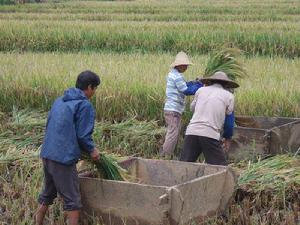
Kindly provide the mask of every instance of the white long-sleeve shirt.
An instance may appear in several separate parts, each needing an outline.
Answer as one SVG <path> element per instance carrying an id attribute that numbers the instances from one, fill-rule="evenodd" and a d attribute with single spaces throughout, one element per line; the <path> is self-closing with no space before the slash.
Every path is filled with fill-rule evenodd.
<path id="1" fill-rule="evenodd" d="M 219 84 L 215 84 L 210 86 L 200 88 L 196 93 L 194 99 L 191 104 L 191 109 L 194 113 L 192 118 L 188 126 L 186 131 L 186 135 L 194 135 L 207 137 L 212 138 L 218 140 L 220 139 L 220 133 L 222 129 L 224 124 L 225 116 L 231 114 L 234 109 L 234 98 L 233 94 L 226 90 Z"/>

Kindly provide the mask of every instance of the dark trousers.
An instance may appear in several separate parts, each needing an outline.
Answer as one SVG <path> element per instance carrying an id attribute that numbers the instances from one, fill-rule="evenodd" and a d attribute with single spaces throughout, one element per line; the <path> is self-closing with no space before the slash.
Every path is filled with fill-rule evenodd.
<path id="1" fill-rule="evenodd" d="M 186 135 L 184 139 L 183 151 L 182 152 L 180 159 L 180 161 L 193 162 L 195 162 L 198 158 L 203 151 L 206 163 L 216 165 L 227 165 L 226 157 L 225 153 L 222 148 L 220 141 L 210 138 L 202 136 L 190 135 Z"/>
<path id="2" fill-rule="evenodd" d="M 69 211 L 78 210 L 82 208 L 81 199 L 79 188 L 79 181 L 75 164 L 71 165 L 64 165 L 54 161 L 46 159 L 43 159 L 44 178 L 44 182 L 43 189 L 39 196 L 38 203 L 45 205 L 52 205 L 53 201 L 57 196 L 58 192 L 64 201 L 64 211 Z"/>

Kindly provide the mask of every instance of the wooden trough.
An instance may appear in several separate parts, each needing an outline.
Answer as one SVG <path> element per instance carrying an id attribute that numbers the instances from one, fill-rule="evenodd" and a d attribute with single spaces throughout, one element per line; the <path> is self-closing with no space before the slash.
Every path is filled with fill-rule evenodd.
<path id="1" fill-rule="evenodd" d="M 100 217 L 104 225 L 117 225 L 121 224 L 134 225 L 154 225 L 167 224 L 176 225 L 187 224 L 192 221 L 201 221 L 209 216 L 213 216 L 218 212 L 224 210 L 234 192 L 235 182 L 235 177 L 232 171 L 229 167 L 174 161 L 133 158 L 122 165 L 127 168 L 135 179 L 133 182 L 114 181 L 92 178 L 81 177 L 80 180 L 83 208 L 87 215 Z"/>
<path id="2" fill-rule="evenodd" d="M 290 152 L 296 152 L 300 147 L 300 118 L 269 117 L 257 117 L 237 116 L 236 121 L 237 126 L 235 129 L 231 147 L 228 156 L 230 161 L 238 161 L 251 158 L 260 155 L 264 156 Z"/>

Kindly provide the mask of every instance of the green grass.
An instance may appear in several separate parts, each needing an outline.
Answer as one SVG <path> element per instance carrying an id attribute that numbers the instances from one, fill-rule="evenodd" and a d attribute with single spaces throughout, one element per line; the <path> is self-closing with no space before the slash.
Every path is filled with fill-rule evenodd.
<path id="1" fill-rule="evenodd" d="M 131 1 L 127 2 L 75 1 L 55 3 L 33 4 L 0 6 L 0 51 L 7 51 L 74 51 L 83 51 L 148 52 L 176 52 L 183 49 L 196 54 L 204 54 L 221 45 L 229 43 L 243 50 L 250 55 L 262 55 L 295 57 L 300 56 L 300 44 L 298 24 L 300 17 L 300 3 L 296 1 L 279 1 L 275 3 L 271 1 L 255 1 L 251 2 L 245 1 L 234 2 L 230 1 L 216 1 L 210 2 L 192 0 L 188 2 L 182 1 Z M 177 7 L 173 7 L 175 3 Z"/>
<path id="2" fill-rule="evenodd" d="M 88 69 L 93 70 L 101 76 L 102 82 L 93 101 L 97 111 L 98 120 L 113 120 L 118 121 L 135 115 L 138 119 L 147 120 L 153 119 L 162 121 L 163 107 L 165 96 L 165 77 L 169 70 L 169 66 L 176 56 L 169 54 L 143 54 L 79 53 L 74 54 L 50 53 L 43 54 L 31 53 L 20 54 L 16 53 L 1 53 L 0 58 L 0 71 L 1 75 L 0 90 L 0 110 L 11 111 L 13 105 L 23 108 L 31 107 L 48 110 L 56 97 L 61 95 L 65 89 L 74 85 L 77 75 L 82 71 Z M 299 59 L 286 59 L 278 57 L 271 58 L 261 57 L 254 58 L 242 58 L 249 76 L 239 81 L 241 87 L 236 90 L 236 114 L 247 115 L 281 116 L 300 117 L 300 82 L 298 77 L 300 65 Z M 208 58 L 207 56 L 192 56 L 192 61 L 196 64 L 190 67 L 185 74 L 187 81 L 203 75 Z M 187 98 L 189 102 L 192 98 Z"/>

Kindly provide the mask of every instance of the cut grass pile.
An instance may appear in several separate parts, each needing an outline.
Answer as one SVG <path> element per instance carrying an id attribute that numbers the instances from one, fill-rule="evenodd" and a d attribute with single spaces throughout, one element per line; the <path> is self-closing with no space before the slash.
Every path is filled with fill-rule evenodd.
<path id="1" fill-rule="evenodd" d="M 268 189 L 273 189 L 277 195 L 278 194 L 283 191 L 290 186 L 295 185 L 300 185 L 300 163 L 299 156 L 295 155 L 294 157 L 287 155 L 278 155 L 280 156 L 273 157 L 263 160 L 257 162 L 249 165 L 246 171 L 241 176 L 239 180 L 239 185 L 248 189 L 256 193 Z"/>

